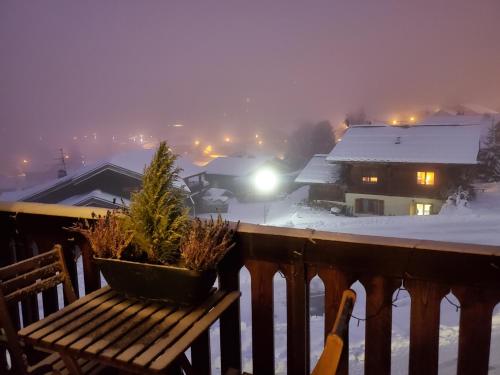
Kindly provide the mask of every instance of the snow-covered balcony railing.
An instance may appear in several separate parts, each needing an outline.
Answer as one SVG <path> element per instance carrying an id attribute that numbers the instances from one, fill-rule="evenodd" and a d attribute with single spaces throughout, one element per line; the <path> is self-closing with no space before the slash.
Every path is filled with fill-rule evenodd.
<path id="1" fill-rule="evenodd" d="M 236 249 L 224 260 L 219 275 L 219 287 L 238 290 L 240 283 L 240 271 L 244 266 L 249 271 L 251 283 L 250 297 L 243 295 L 241 301 L 251 301 L 252 358 L 254 374 L 271 374 L 275 372 L 273 278 L 278 271 L 286 278 L 287 374 L 307 374 L 310 366 L 309 283 L 313 277 L 319 276 L 325 285 L 325 331 L 329 331 L 338 308 L 342 291 L 359 280 L 366 290 L 366 316 L 370 318 L 365 321 L 365 374 L 391 374 L 392 301 L 394 292 L 404 285 L 411 297 L 411 310 L 409 340 L 409 374 L 438 374 L 440 303 L 451 290 L 460 302 L 458 357 L 458 374 L 488 374 L 493 309 L 500 300 L 500 247 L 342 234 L 244 224 L 240 224 Z M 68 266 L 77 290 L 89 292 L 100 287 L 99 273 L 92 263 L 88 243 L 71 241 L 71 234 L 61 228 L 69 226 L 78 218 L 92 218 L 92 212 L 105 213 L 99 209 L 28 203 L 0 203 L 0 264 L 4 265 L 31 255 L 37 251 L 47 251 L 55 243 L 61 243 L 67 253 Z M 236 305 L 222 316 L 220 323 L 222 369 L 241 366 L 240 306 Z M 37 301 L 23 301 L 22 314 L 24 325 L 39 318 Z M 46 292 L 43 298 L 43 310 L 46 315 L 58 308 L 57 295 Z M 83 277 L 78 277 L 74 253 L 75 244 L 82 252 Z M 204 368 L 210 373 L 209 347 L 205 356 L 197 356 L 198 368 Z M 340 373 L 345 374 L 348 370 L 348 356 L 343 356 Z"/>

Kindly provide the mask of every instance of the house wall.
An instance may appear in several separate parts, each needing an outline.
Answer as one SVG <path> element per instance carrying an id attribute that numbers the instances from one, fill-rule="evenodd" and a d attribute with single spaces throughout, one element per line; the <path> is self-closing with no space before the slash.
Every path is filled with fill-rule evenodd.
<path id="1" fill-rule="evenodd" d="M 469 167 L 432 164 L 379 164 L 361 163 L 349 165 L 349 169 L 347 175 L 348 193 L 387 195 L 393 196 L 444 199 L 447 197 L 449 190 L 456 182 L 456 176 Z M 429 171 L 434 172 L 435 180 L 433 185 L 419 185 L 417 182 L 417 171 Z M 377 183 L 371 184 L 363 183 L 362 178 L 365 176 L 376 176 L 378 179 Z"/>
<path id="2" fill-rule="evenodd" d="M 383 215 L 387 216 L 392 215 L 399 216 L 415 214 L 415 206 L 417 203 L 432 204 L 432 214 L 438 214 L 444 202 L 443 200 L 437 199 L 417 197 L 412 197 L 392 196 L 373 194 L 346 193 L 345 198 L 347 206 L 351 208 L 354 215 L 361 216 L 367 216 L 363 214 L 356 213 L 355 204 L 356 199 L 365 199 L 384 200 L 384 210 Z"/>
<path id="3" fill-rule="evenodd" d="M 333 184 L 310 184 L 309 199 L 312 200 L 319 200 L 334 201 L 338 201 L 342 202 L 345 198 L 343 189 L 339 185 Z"/>

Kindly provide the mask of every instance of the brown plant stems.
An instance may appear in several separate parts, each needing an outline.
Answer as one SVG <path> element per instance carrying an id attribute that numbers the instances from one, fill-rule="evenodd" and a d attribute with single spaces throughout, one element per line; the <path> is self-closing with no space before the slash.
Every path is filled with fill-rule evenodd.
<path id="1" fill-rule="evenodd" d="M 216 220 L 212 218 L 208 220 L 201 220 L 197 217 L 192 221 L 190 229 L 187 235 L 181 244 L 180 252 L 187 268 L 200 271 L 215 269 L 219 262 L 224 256 L 234 245 L 233 241 L 235 230 L 230 227 L 230 223 L 222 219 L 220 213 Z"/>
<path id="2" fill-rule="evenodd" d="M 88 221 L 74 223 L 72 227 L 65 229 L 79 233 L 85 237 L 89 242 L 94 253 L 97 257 L 121 259 L 123 252 L 130 244 L 134 236 L 133 230 L 126 230 L 123 226 L 122 220 L 117 212 L 113 211 L 108 211 L 106 216 L 99 216 L 91 226 Z"/>

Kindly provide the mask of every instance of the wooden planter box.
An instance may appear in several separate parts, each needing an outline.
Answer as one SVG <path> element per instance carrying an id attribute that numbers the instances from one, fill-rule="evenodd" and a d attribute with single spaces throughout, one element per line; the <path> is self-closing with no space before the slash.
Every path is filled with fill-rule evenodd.
<path id="1" fill-rule="evenodd" d="M 97 258 L 96 256 L 94 259 L 111 288 L 128 296 L 147 299 L 172 302 L 178 304 L 194 304 L 202 300 L 207 297 L 213 285 L 216 278 L 216 271 L 206 271 L 200 272 L 181 267 L 149 264 L 113 259 Z"/>

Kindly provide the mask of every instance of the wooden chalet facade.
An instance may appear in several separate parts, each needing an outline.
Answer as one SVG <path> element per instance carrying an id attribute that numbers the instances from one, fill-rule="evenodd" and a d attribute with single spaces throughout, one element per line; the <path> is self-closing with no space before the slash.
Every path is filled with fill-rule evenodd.
<path id="1" fill-rule="evenodd" d="M 300 186 L 305 185 L 309 185 L 309 200 L 312 201 L 342 202 L 345 200 L 344 193 L 345 187 L 342 180 L 342 166 L 338 164 L 333 164 L 326 161 L 327 154 L 315 154 L 308 163 L 295 179 L 295 183 Z"/>
<path id="2" fill-rule="evenodd" d="M 424 125 L 410 126 L 365 125 L 352 127 L 345 134 L 342 140 L 327 157 L 327 161 L 344 165 L 345 169 L 345 182 L 347 187 L 345 197 L 346 204 L 355 216 L 370 215 L 424 215 L 437 214 L 450 193 L 462 183 L 465 176 L 473 174 L 477 165 L 477 156 L 479 149 L 480 126 L 458 126 L 450 125 L 428 126 Z"/>

